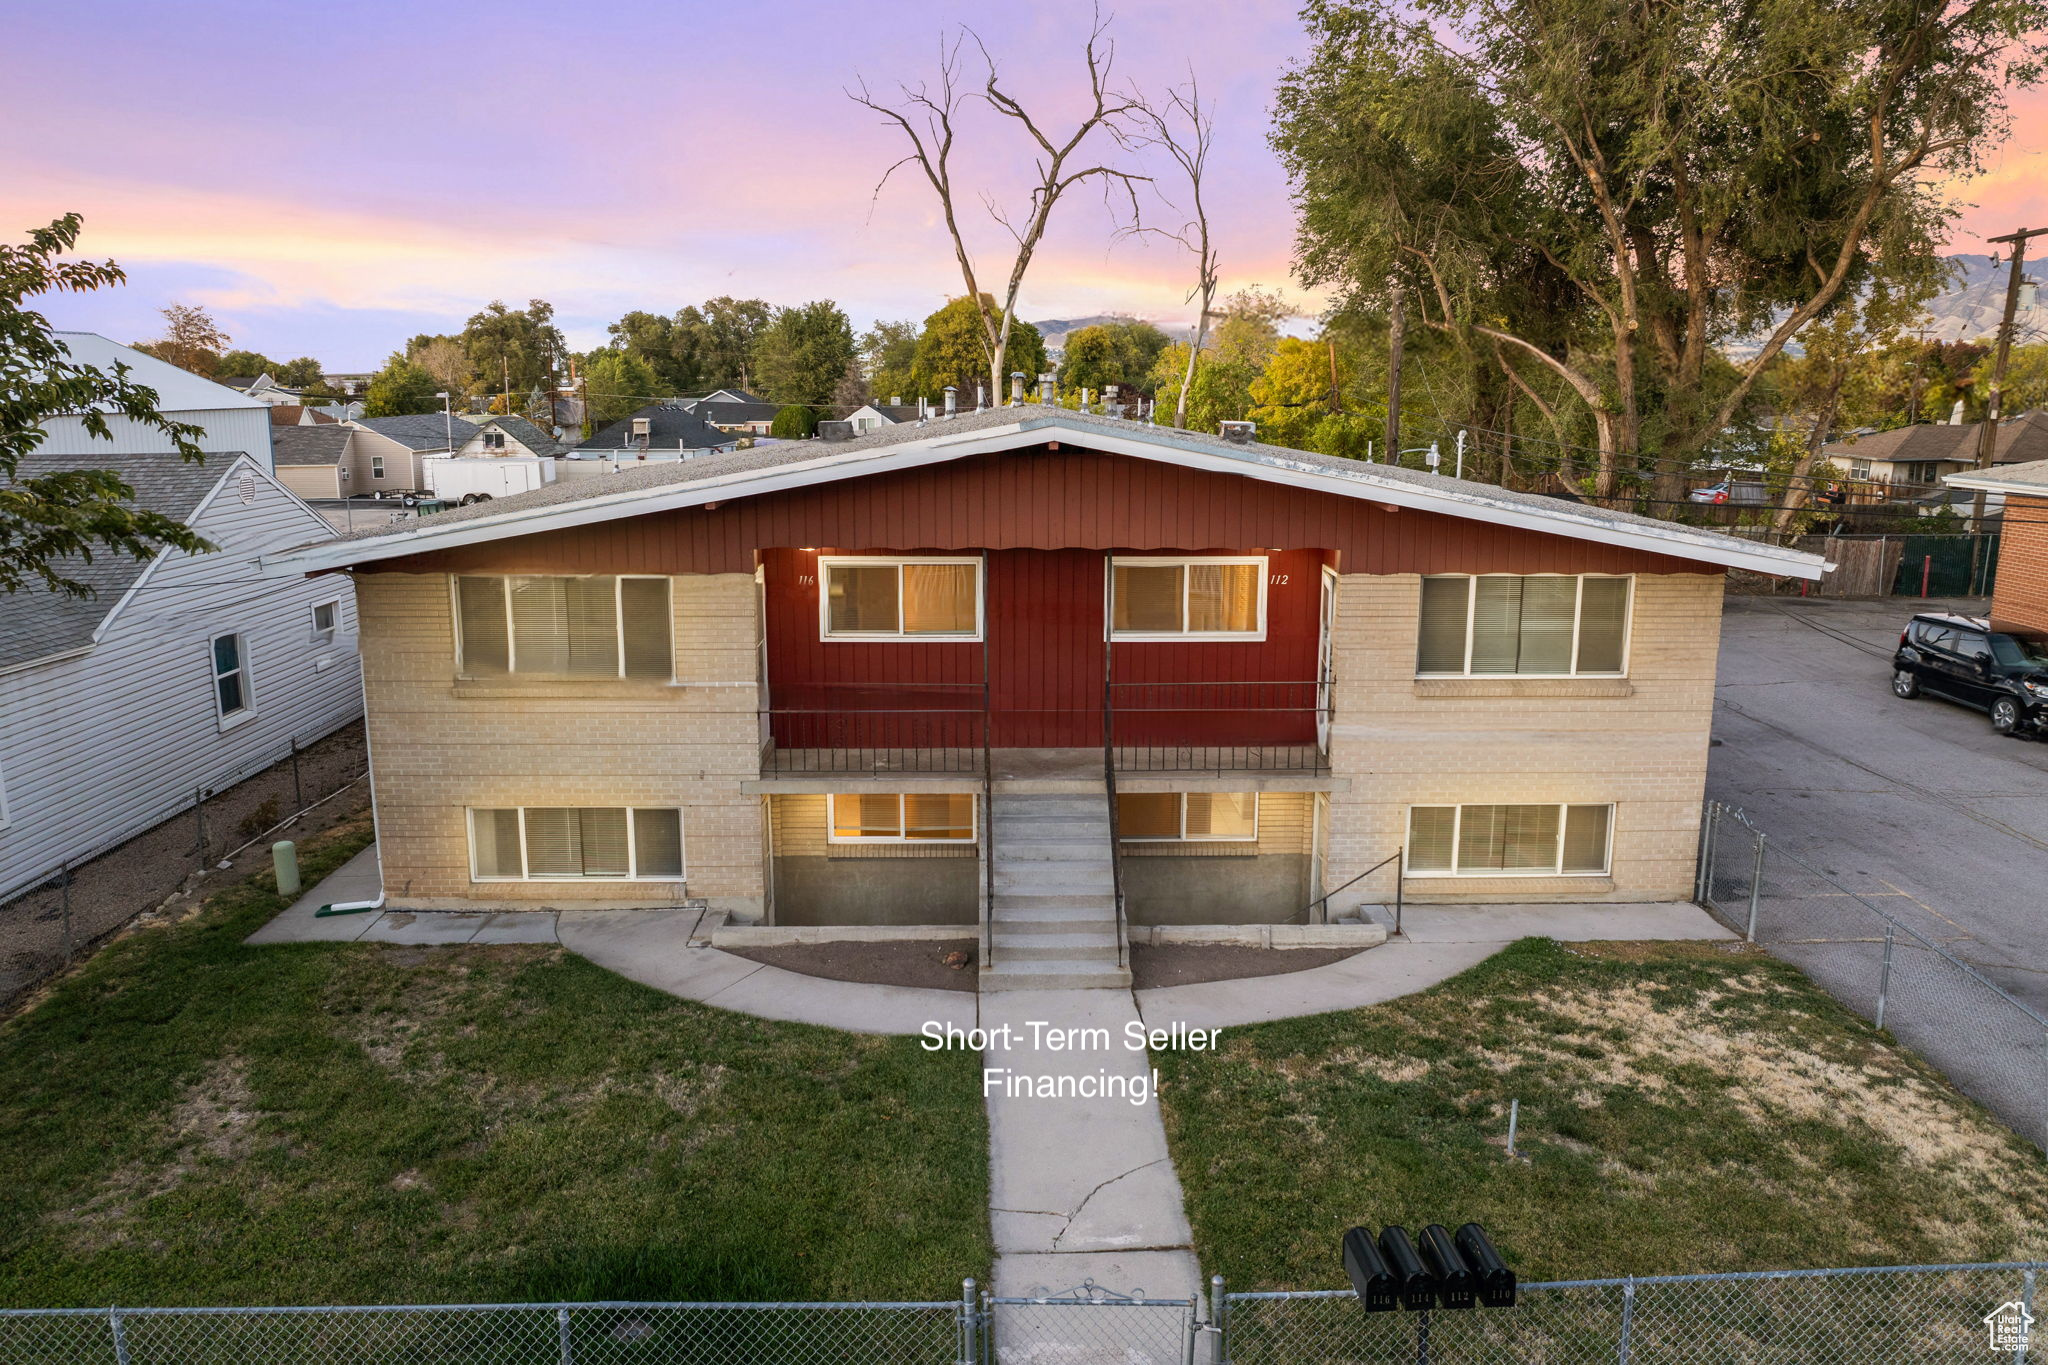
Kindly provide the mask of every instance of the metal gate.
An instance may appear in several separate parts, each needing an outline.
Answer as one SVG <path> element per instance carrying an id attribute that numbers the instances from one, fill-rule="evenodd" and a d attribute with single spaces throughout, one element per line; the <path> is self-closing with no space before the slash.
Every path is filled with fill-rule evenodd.
<path id="1" fill-rule="evenodd" d="M 1058 1295 L 1026 1298 L 984 1296 L 982 1320 L 983 1365 L 1194 1365 L 1194 1343 L 1201 1325 L 1196 1299 L 1161 1299 L 1119 1294 L 1089 1282 Z"/>

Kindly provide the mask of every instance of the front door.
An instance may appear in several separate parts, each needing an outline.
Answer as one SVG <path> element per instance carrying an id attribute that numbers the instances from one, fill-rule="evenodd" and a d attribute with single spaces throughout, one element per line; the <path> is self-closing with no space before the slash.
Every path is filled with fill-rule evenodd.
<path id="1" fill-rule="evenodd" d="M 997 550 L 988 552 L 987 635 L 992 746 L 999 748 L 1101 748 L 1105 653 L 1103 601 L 1104 555 L 1092 549 Z"/>

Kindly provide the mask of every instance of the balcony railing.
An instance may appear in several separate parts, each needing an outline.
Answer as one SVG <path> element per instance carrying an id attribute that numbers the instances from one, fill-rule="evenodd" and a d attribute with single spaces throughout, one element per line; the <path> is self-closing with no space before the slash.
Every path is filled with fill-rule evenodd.
<path id="1" fill-rule="evenodd" d="M 763 713 L 762 772 L 782 775 L 835 774 L 961 776 L 1060 776 L 1071 766 L 1075 776 L 1101 774 L 1105 755 L 1119 773 L 1190 773 L 1287 772 L 1313 775 L 1327 772 L 1328 688 L 1311 681 L 1109 683 L 1093 706 L 1051 707 L 1008 704 L 979 683 L 923 684 L 901 688 L 862 683 L 807 689 L 795 705 L 773 705 Z"/>

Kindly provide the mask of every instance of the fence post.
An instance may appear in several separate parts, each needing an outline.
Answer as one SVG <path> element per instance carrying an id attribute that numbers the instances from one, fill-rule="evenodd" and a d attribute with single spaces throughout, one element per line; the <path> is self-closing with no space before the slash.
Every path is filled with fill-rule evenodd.
<path id="1" fill-rule="evenodd" d="M 1746 930 L 1746 942 L 1755 943 L 1759 911 L 1760 891 L 1765 866 L 1766 836 L 1761 830 L 1755 832 L 1754 845 L 1754 858 Z"/>
<path id="2" fill-rule="evenodd" d="M 2024 1313 L 2031 1312 L 2035 1296 L 2036 1282 L 2036 1272 L 2032 1267 L 2023 1271 L 2020 1302 Z M 2013 1365 L 2025 1365 L 2031 1341 L 2027 1341 L 2013 1351 Z"/>
<path id="3" fill-rule="evenodd" d="M 108 1314 L 116 1365 L 131 1365 L 131 1359 L 128 1345 L 126 1340 L 124 1323 L 118 1307 L 109 1307 Z"/>
<path id="4" fill-rule="evenodd" d="M 206 834 L 204 816 L 205 788 L 195 789 L 195 802 L 194 807 L 196 823 L 197 849 L 197 867 L 203 871 L 207 863 L 206 848 Z"/>
<path id="5" fill-rule="evenodd" d="M 573 1353 L 570 1315 L 567 1308 L 557 1308 L 557 1326 L 559 1365 L 573 1365 Z"/>
<path id="6" fill-rule="evenodd" d="M 1695 886 L 1695 903 L 1703 903 L 1705 898 L 1705 875 L 1711 814 L 1714 803 L 1710 800 L 1703 804 L 1696 855 Z"/>
<path id="7" fill-rule="evenodd" d="M 295 794 L 294 809 L 295 813 L 305 809 L 298 747 L 295 736 L 291 736 L 288 741 L 290 745 L 290 756 Z"/>
<path id="8" fill-rule="evenodd" d="M 1876 1004 L 1874 1024 L 1881 1031 L 1884 1027 L 1889 981 L 1893 963 L 1895 936 L 1895 926 L 1887 921 L 1880 979 Z"/>
<path id="9" fill-rule="evenodd" d="M 1713 885 L 1718 844 L 1718 830 L 1722 809 L 1721 802 L 1712 802 L 1709 807 L 1705 840 L 1704 867 L 1702 877 L 1702 892 L 1699 904 L 1712 911 Z"/>
<path id="10" fill-rule="evenodd" d="M 960 1302 L 960 1329 L 958 1337 L 958 1358 L 960 1365 L 976 1365 L 977 1355 L 977 1309 L 974 1278 L 963 1278 Z"/>
<path id="11" fill-rule="evenodd" d="M 1617 1365 L 1628 1365 L 1631 1352 L 1631 1340 L 1636 1288 L 1632 1274 L 1624 1286 L 1622 1312 L 1617 1351 Z"/>
<path id="12" fill-rule="evenodd" d="M 1431 1312 L 1426 1308 L 1419 1311 L 1417 1315 L 1417 1350 L 1416 1357 L 1417 1365 L 1430 1365 L 1430 1344 Z"/>

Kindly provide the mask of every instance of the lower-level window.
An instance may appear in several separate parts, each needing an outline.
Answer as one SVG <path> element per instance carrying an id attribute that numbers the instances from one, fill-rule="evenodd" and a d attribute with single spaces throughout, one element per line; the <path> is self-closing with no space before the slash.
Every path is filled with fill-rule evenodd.
<path id="1" fill-rule="evenodd" d="M 1599 875 L 1609 871 L 1612 806 L 1603 804 L 1418 806 L 1411 808 L 1405 872 L 1411 875 L 1509 876 L 1524 875 Z"/>
<path id="2" fill-rule="evenodd" d="M 684 875 L 681 811 L 671 808 L 588 808 L 530 807 L 522 808 L 475 808 L 469 811 L 474 875 L 475 880 L 681 880 Z"/>
<path id="3" fill-rule="evenodd" d="M 1258 836 L 1258 796 L 1256 792 L 1230 793 L 1208 792 L 1167 793 L 1123 793 L 1117 796 L 1118 834 L 1123 841 L 1255 841 Z"/>
<path id="4" fill-rule="evenodd" d="M 829 796 L 829 840 L 834 843 L 972 843 L 975 839 L 975 797 L 970 793 L 860 793 Z"/>

